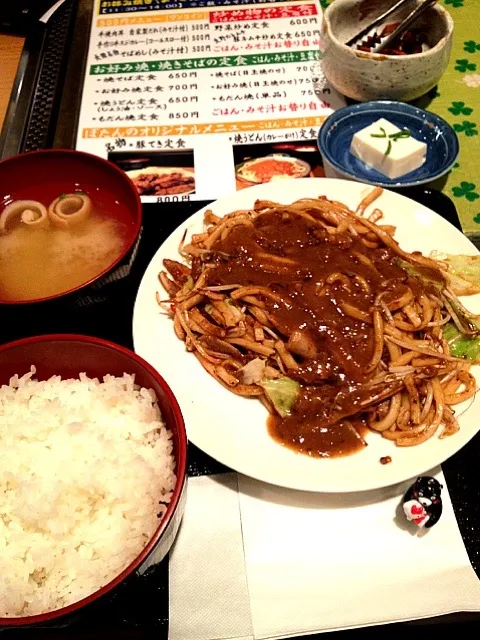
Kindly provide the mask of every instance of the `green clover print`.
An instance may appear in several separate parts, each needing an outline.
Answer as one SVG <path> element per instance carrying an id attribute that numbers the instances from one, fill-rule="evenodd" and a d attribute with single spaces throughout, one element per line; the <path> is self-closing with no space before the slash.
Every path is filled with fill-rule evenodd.
<path id="1" fill-rule="evenodd" d="M 478 135 L 477 126 L 475 122 L 464 121 L 460 124 L 457 123 L 453 125 L 454 130 L 458 133 L 464 133 L 468 137 Z"/>
<path id="2" fill-rule="evenodd" d="M 474 222 L 478 223 L 479 225 L 480 223 L 480 212 L 476 214 L 473 218 Z"/>
<path id="3" fill-rule="evenodd" d="M 460 186 L 454 186 L 452 189 L 453 195 L 458 198 L 464 197 L 470 202 L 472 202 L 479 198 L 480 198 L 480 195 L 475 191 L 476 185 L 465 181 L 461 181 Z"/>
<path id="4" fill-rule="evenodd" d="M 473 109 L 469 107 L 466 106 L 464 102 L 459 102 L 453 101 L 451 107 L 447 108 L 452 114 L 456 116 L 459 115 L 469 115 L 472 113 Z"/>
<path id="5" fill-rule="evenodd" d="M 480 51 L 480 43 L 476 43 L 475 41 L 472 40 L 464 42 L 464 50 L 469 53 L 475 53 L 476 51 Z"/>
<path id="6" fill-rule="evenodd" d="M 456 60 L 456 64 L 455 69 L 456 70 L 462 73 L 464 73 L 467 71 L 475 71 L 476 69 L 476 64 L 474 63 L 470 63 L 468 59 L 458 59 L 460 60 Z"/>
<path id="7" fill-rule="evenodd" d="M 463 7 L 463 1 L 465 0 L 445 0 L 445 4 L 447 5 L 451 5 L 454 9 L 455 8 Z"/>

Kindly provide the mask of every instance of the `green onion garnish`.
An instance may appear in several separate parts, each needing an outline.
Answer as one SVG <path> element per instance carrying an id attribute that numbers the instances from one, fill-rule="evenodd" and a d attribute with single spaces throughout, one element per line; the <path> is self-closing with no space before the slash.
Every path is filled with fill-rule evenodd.
<path id="1" fill-rule="evenodd" d="M 395 141 L 399 139 L 408 138 L 412 135 L 408 129 L 404 129 L 400 131 L 389 135 L 389 138 Z"/>
<path id="2" fill-rule="evenodd" d="M 403 129 L 395 133 L 388 135 L 383 127 L 380 128 L 381 133 L 376 134 L 372 133 L 370 137 L 379 138 L 388 138 L 388 145 L 384 155 L 387 156 L 390 154 L 392 147 L 392 139 L 395 143 L 396 140 L 407 138 L 411 136 L 411 132 L 407 129 Z"/>
<path id="3" fill-rule="evenodd" d="M 380 127 L 381 134 L 371 134 L 370 133 L 371 137 L 380 138 L 386 138 L 387 136 L 385 129 L 382 127 Z"/>

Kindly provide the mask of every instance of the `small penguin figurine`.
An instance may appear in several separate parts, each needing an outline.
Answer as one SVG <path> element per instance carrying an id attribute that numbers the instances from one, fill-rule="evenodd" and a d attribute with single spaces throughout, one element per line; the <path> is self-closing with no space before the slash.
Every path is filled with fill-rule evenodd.
<path id="1" fill-rule="evenodd" d="M 405 515 L 408 520 L 413 522 L 420 528 L 424 527 L 429 528 L 435 525 L 441 517 L 442 509 L 441 491 L 443 487 L 435 478 L 428 476 L 424 476 L 418 478 L 406 493 L 403 499 L 403 507 Z"/>

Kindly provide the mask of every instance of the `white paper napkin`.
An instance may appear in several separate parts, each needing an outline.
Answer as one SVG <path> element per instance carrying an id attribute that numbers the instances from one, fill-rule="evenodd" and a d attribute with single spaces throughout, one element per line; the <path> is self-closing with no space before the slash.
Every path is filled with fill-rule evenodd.
<path id="1" fill-rule="evenodd" d="M 271 638 L 311 632 L 428 617 L 458 611 L 480 611 L 480 583 L 471 567 L 455 518 L 443 475 L 439 469 L 435 476 L 444 486 L 442 493 L 444 511 L 439 523 L 419 536 L 402 517 L 397 507 L 408 485 L 371 493 L 329 496 L 286 491 L 242 477 L 239 481 L 241 513 L 248 582 L 255 638 Z"/>
<path id="2" fill-rule="evenodd" d="M 311 494 L 277 488 L 239 475 L 236 493 L 237 474 L 191 479 L 185 519 L 170 560 L 170 640 L 265 639 L 429 617 L 460 611 L 480 611 L 480 583 L 471 567 L 455 518 L 443 475 L 439 469 L 434 473 L 444 487 L 442 494 L 444 510 L 440 521 L 436 526 L 419 534 L 400 516 L 398 506 L 408 484 L 374 492 L 341 495 Z"/>
<path id="3" fill-rule="evenodd" d="M 169 637 L 175 640 L 214 640 L 226 639 L 251 640 L 253 636 L 244 560 L 239 507 L 237 476 L 233 473 L 207 477 L 190 478 L 187 489 L 187 499 L 183 521 L 173 549 L 170 553 L 169 570 Z"/>

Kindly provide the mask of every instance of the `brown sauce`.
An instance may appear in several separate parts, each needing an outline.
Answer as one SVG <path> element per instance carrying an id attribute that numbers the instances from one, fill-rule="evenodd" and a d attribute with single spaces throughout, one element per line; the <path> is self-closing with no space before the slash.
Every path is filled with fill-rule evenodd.
<path id="1" fill-rule="evenodd" d="M 272 327 L 284 340 L 296 332 L 310 343 L 310 356 L 294 354 L 299 368 L 289 370 L 287 375 L 301 383 L 301 390 L 289 416 L 282 418 L 276 415 L 269 418 L 268 429 L 273 438 L 298 451 L 320 457 L 347 455 L 366 445 L 362 438 L 368 428 L 358 419 L 366 417 L 361 412 L 361 402 L 372 393 L 364 387 L 369 378 L 366 369 L 373 353 L 373 330 L 371 324 L 349 317 L 342 309 L 342 304 L 347 303 L 367 313 L 380 293 L 388 300 L 400 296 L 411 279 L 403 269 L 395 265 L 393 251 L 383 247 L 376 249 L 367 248 L 357 237 L 339 234 L 333 236 L 298 217 L 276 211 L 259 216 L 251 227 L 235 226 L 226 238 L 214 244 L 213 249 L 220 252 L 213 260 L 214 266 L 209 273 L 209 285 L 237 284 L 266 286 L 277 295 L 277 300 L 258 295 L 271 319 Z M 328 283 L 327 278 L 335 273 L 343 274 L 344 279 Z"/>
<path id="2" fill-rule="evenodd" d="M 267 426 L 270 436 L 279 443 L 312 457 L 340 457 L 350 455 L 364 448 L 366 444 L 364 437 L 368 433 L 368 428 L 364 422 L 359 420 L 348 423 L 342 421 L 326 426 L 320 426 L 310 417 L 295 412 L 286 420 L 277 415 L 270 415 L 267 421 Z"/>

